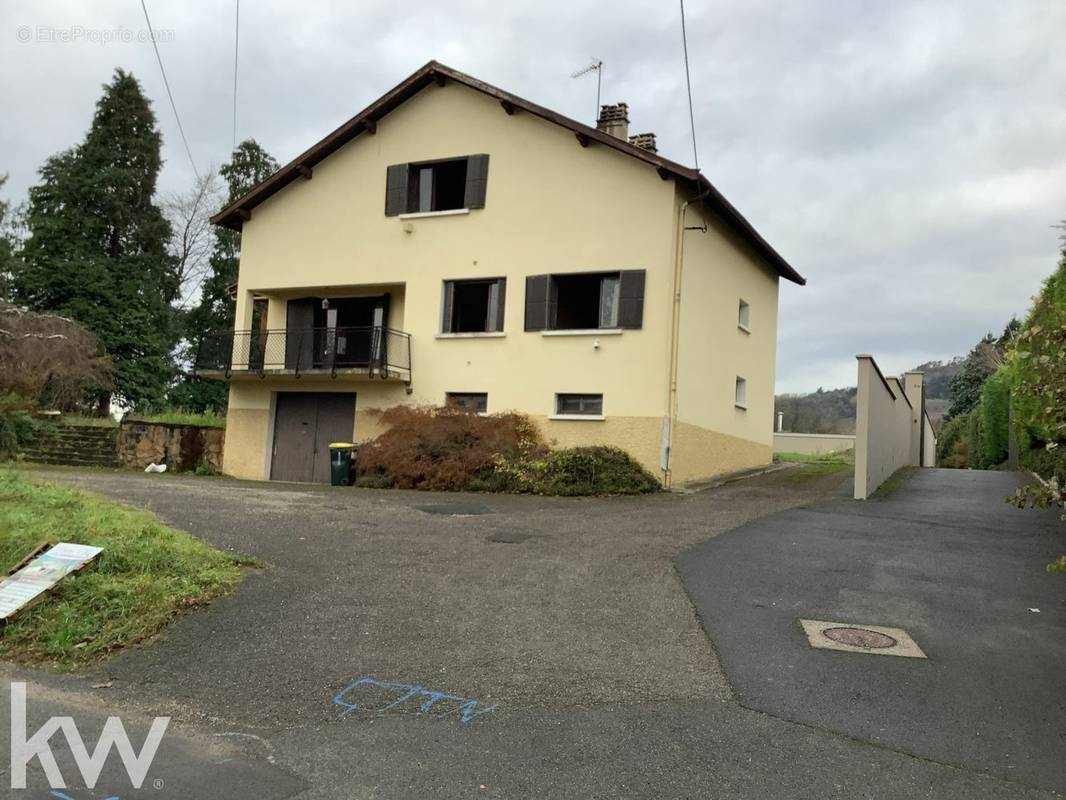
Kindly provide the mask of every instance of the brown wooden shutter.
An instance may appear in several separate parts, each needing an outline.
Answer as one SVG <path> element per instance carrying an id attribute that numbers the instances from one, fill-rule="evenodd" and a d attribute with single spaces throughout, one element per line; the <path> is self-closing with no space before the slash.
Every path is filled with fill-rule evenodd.
<path id="1" fill-rule="evenodd" d="M 409 164 L 398 164 L 387 167 L 387 173 L 385 207 L 385 216 L 396 216 L 408 211 Z"/>
<path id="2" fill-rule="evenodd" d="M 645 286 L 645 270 L 627 270 L 620 272 L 618 326 L 624 329 L 638 329 L 642 327 Z"/>
<path id="3" fill-rule="evenodd" d="M 499 332 L 504 330 L 505 295 L 506 287 L 506 279 L 501 278 L 497 282 L 498 288 L 496 318 L 496 325 L 495 330 Z"/>
<path id="4" fill-rule="evenodd" d="M 454 286 L 454 281 L 445 281 L 443 287 L 443 302 L 441 328 L 441 333 L 450 333 L 454 332 L 453 327 Z"/>
<path id="5" fill-rule="evenodd" d="M 307 369 L 312 366 L 314 347 L 313 327 L 316 298 L 302 298 L 288 301 L 286 311 L 286 369 Z"/>
<path id="6" fill-rule="evenodd" d="M 550 276 L 546 274 L 542 275 L 527 276 L 525 291 L 525 331 L 538 331 L 543 330 L 547 327 L 548 311 L 549 304 L 548 300 Z"/>
<path id="7" fill-rule="evenodd" d="M 486 188 L 489 156 L 485 154 L 467 156 L 467 164 L 464 203 L 464 207 L 470 209 L 485 207 Z"/>

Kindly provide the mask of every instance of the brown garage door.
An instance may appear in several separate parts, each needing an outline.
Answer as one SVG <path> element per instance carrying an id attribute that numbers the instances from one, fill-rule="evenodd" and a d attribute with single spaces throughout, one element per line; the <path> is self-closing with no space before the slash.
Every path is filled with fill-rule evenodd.
<path id="1" fill-rule="evenodd" d="M 329 443 L 340 441 L 350 441 L 353 435 L 356 395 L 344 393 L 285 393 L 278 393 L 275 414 L 275 427 L 270 478 L 276 480 L 329 483 Z"/>

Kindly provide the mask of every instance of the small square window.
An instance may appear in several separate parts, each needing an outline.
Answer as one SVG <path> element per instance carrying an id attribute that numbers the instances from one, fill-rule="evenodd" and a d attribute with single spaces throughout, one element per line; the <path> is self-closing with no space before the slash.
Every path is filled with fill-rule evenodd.
<path id="1" fill-rule="evenodd" d="M 578 415 L 603 416 L 603 394 L 556 394 L 556 415 Z"/>
<path id="2" fill-rule="evenodd" d="M 741 299 L 739 300 L 738 315 L 738 327 L 746 331 L 750 331 L 750 305 L 745 300 Z"/>
<path id="3" fill-rule="evenodd" d="M 746 410 L 747 406 L 746 391 L 747 382 L 746 379 L 738 376 L 736 379 L 735 390 L 735 407 Z"/>
<path id="4" fill-rule="evenodd" d="M 446 402 L 449 407 L 457 408 L 472 413 L 487 413 L 487 393 L 451 392 L 446 392 Z"/>

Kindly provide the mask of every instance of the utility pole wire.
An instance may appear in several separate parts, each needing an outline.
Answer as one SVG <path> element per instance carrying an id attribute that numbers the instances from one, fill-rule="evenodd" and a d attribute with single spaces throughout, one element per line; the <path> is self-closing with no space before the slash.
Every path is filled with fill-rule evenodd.
<path id="1" fill-rule="evenodd" d="M 196 179 L 200 181 L 200 175 L 196 167 L 180 118 L 165 71 L 154 32 L 150 21 L 148 12 L 145 4 L 145 0 L 141 0 L 141 5 L 164 84 L 177 124 L 182 141 Z"/>
<path id="2" fill-rule="evenodd" d="M 240 0 L 236 0 L 235 31 L 234 58 L 233 97 L 233 121 L 232 150 L 236 150 L 237 126 L 237 98 L 238 76 L 239 27 L 239 16 Z"/>
<path id="3" fill-rule="evenodd" d="M 681 23 L 682 29 L 683 47 L 686 81 L 690 120 L 694 160 L 694 167 L 698 171 L 699 167 L 695 128 L 691 84 L 687 43 L 687 35 L 685 21 L 684 0 L 680 0 Z"/>

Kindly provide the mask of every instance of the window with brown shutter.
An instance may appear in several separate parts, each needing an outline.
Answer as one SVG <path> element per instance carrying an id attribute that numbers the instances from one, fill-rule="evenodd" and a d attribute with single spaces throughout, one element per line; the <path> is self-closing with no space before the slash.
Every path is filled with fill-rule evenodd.
<path id="1" fill-rule="evenodd" d="M 541 331 L 548 328 L 548 297 L 550 278 L 548 274 L 541 275 L 527 276 L 525 290 L 525 313 L 524 330 L 529 331 Z"/>
<path id="2" fill-rule="evenodd" d="M 396 216 L 407 213 L 430 213 L 440 211 L 483 208 L 485 204 L 489 155 L 485 153 L 457 158 L 395 165 L 387 167 L 386 196 L 386 216 Z"/>
<path id="3" fill-rule="evenodd" d="M 624 270 L 615 272 L 575 273 L 529 276 L 526 282 L 526 331 L 558 330 L 637 329 L 642 328 L 645 283 L 645 270 Z"/>

